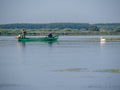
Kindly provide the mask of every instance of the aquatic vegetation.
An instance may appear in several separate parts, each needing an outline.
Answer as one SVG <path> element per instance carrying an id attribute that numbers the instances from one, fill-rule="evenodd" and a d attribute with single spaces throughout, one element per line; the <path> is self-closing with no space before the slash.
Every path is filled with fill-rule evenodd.
<path id="1" fill-rule="evenodd" d="M 68 68 L 70 69 L 66 69 L 56 70 L 52 70 L 52 72 L 86 72 L 87 70 L 86 69 L 78 68 Z"/>
<path id="2" fill-rule="evenodd" d="M 0 84 L 0 88 L 5 87 L 20 87 L 22 85 L 12 84 Z"/>
<path id="3" fill-rule="evenodd" d="M 53 72 L 103 72 L 116 73 L 120 73 L 120 69 L 109 69 L 97 70 L 93 70 L 81 68 L 68 68 L 70 69 L 66 69 L 54 70 L 50 70 Z"/>
<path id="4" fill-rule="evenodd" d="M 106 38 L 107 41 L 120 41 L 120 38 Z"/>
<path id="5" fill-rule="evenodd" d="M 104 70 L 97 70 L 93 72 L 105 72 L 116 73 L 120 73 L 120 69 L 108 69 Z"/>

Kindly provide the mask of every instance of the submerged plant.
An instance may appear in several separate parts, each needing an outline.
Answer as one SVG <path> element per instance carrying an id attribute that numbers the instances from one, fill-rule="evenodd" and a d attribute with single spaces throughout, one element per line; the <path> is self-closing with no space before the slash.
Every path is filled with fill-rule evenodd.
<path id="1" fill-rule="evenodd" d="M 107 72 L 116 73 L 120 73 L 120 69 L 108 69 L 104 70 L 97 70 L 93 72 Z"/>

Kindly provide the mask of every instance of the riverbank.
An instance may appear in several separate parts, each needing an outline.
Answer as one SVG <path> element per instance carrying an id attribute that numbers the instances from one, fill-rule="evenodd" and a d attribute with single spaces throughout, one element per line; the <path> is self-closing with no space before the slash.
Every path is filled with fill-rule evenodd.
<path id="1" fill-rule="evenodd" d="M 27 30 L 27 35 L 35 35 L 33 36 L 39 35 L 43 36 L 47 35 L 52 32 L 53 34 L 58 35 L 120 35 L 120 32 L 111 31 L 107 30 L 109 31 L 97 31 L 83 30 L 68 30 L 70 29 L 66 30 L 63 29 L 59 30 L 52 30 L 38 29 L 27 29 L 26 32 Z M 21 33 L 21 29 L 0 29 L 0 36 L 8 35 L 7 36 L 22 34 Z"/>

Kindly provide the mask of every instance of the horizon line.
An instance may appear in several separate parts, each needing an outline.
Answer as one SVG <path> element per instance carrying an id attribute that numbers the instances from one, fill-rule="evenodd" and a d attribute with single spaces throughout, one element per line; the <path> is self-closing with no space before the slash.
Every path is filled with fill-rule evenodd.
<path id="1" fill-rule="evenodd" d="M 120 24 L 120 22 L 110 22 L 106 23 L 108 22 L 104 23 L 106 22 L 102 23 L 94 23 L 82 22 L 52 22 L 46 23 L 48 22 L 44 23 L 31 23 L 27 22 L 29 23 L 23 22 L 25 23 L 0 23 L 0 25 L 15 24 L 51 24 L 64 23 L 70 23 L 83 24 L 92 24 L 90 25 L 95 24 Z"/>

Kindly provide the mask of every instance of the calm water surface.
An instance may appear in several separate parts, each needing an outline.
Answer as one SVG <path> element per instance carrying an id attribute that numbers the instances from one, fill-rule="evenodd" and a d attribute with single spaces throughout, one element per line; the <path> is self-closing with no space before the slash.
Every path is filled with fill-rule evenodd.
<path id="1" fill-rule="evenodd" d="M 90 41 L 86 39 L 99 37 L 101 36 L 60 36 L 58 42 L 51 43 L 45 42 L 25 42 L 27 43 L 18 42 L 15 36 L 0 36 L 0 90 L 120 90 L 120 42 L 114 42 L 112 41 L 101 43 L 98 41 Z M 103 36 L 106 37 L 120 37 L 120 36 Z"/>

